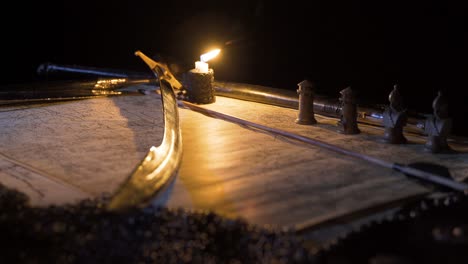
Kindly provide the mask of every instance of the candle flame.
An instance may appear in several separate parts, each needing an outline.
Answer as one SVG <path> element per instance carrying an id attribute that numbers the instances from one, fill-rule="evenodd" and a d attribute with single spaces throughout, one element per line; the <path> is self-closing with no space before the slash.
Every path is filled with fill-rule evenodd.
<path id="1" fill-rule="evenodd" d="M 206 62 L 212 59 L 217 56 L 220 52 L 222 50 L 218 49 L 214 49 L 216 50 L 213 50 L 201 55 L 200 58 L 201 61 Z"/>

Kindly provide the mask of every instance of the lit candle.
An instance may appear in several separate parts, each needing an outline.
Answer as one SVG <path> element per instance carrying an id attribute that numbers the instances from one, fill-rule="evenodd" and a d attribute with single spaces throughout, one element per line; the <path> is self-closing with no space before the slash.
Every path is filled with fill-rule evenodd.
<path id="1" fill-rule="evenodd" d="M 203 73 L 207 73 L 209 68 L 208 63 L 201 61 L 196 61 L 195 64 L 195 69 L 199 72 Z"/>
<path id="2" fill-rule="evenodd" d="M 195 64 L 195 68 L 198 72 L 203 73 L 208 73 L 209 69 L 209 66 L 207 62 L 208 61 L 215 57 L 220 53 L 220 49 L 216 49 L 201 55 L 200 57 L 200 61 L 196 61 Z"/>

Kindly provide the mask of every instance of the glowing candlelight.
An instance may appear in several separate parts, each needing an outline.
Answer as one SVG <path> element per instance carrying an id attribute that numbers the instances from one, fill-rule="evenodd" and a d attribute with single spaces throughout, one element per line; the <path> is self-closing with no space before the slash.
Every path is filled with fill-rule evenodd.
<path id="1" fill-rule="evenodd" d="M 201 61 L 196 61 L 195 64 L 195 69 L 199 71 L 200 72 L 207 73 L 209 68 L 209 67 L 208 63 Z"/>
<path id="2" fill-rule="evenodd" d="M 196 61 L 195 64 L 195 69 L 200 72 L 203 73 L 207 73 L 209 70 L 209 66 L 207 62 L 215 57 L 219 54 L 221 50 L 219 49 L 215 49 L 200 56 L 200 61 Z"/>

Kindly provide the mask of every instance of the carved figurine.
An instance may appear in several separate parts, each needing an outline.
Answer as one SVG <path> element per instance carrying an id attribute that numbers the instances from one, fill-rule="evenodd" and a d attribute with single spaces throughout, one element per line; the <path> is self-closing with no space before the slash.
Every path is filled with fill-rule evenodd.
<path id="1" fill-rule="evenodd" d="M 451 150 L 447 142 L 447 138 L 451 131 L 452 125 L 452 121 L 449 117 L 448 110 L 448 104 L 447 100 L 439 90 L 438 96 L 434 100 L 432 105 L 433 111 L 433 115 L 429 116 L 426 120 L 425 125 L 425 132 L 427 135 L 427 141 L 425 147 L 427 151 L 434 153 L 445 152 Z"/>
<path id="2" fill-rule="evenodd" d="M 308 80 L 304 80 L 298 84 L 299 88 L 296 90 L 299 95 L 299 109 L 298 118 L 296 119 L 296 123 L 306 125 L 316 124 L 317 122 L 314 116 L 314 84 Z"/>
<path id="3" fill-rule="evenodd" d="M 348 87 L 340 91 L 341 97 L 340 96 L 341 106 L 341 118 L 338 124 L 340 126 L 339 131 L 344 134 L 356 134 L 360 133 L 357 123 L 357 105 L 356 98 L 354 92 L 351 88 L 352 87 Z"/>
<path id="4" fill-rule="evenodd" d="M 394 85 L 393 91 L 389 94 L 389 107 L 386 108 L 383 114 L 383 124 L 385 128 L 384 138 L 385 142 L 392 144 L 403 144 L 408 142 L 403 133 L 403 128 L 406 124 L 407 120 L 407 112 L 403 105 L 403 101 L 401 96 L 398 90 L 398 86 Z"/>

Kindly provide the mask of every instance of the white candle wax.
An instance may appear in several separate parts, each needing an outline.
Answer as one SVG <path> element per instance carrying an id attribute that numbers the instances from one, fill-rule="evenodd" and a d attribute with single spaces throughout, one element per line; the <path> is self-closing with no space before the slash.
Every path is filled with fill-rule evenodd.
<path id="1" fill-rule="evenodd" d="M 208 71 L 209 67 L 207 63 L 202 61 L 196 61 L 195 64 L 195 69 L 202 73 L 208 73 Z"/>

